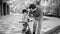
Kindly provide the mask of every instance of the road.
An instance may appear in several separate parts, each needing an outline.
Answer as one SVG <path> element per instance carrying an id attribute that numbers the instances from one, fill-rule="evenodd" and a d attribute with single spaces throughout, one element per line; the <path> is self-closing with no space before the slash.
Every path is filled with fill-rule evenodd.
<path id="1" fill-rule="evenodd" d="M 0 34 L 6 34 L 4 33 L 9 34 L 21 34 L 21 30 L 23 29 L 22 23 L 19 23 L 19 21 L 22 21 L 22 14 L 12 14 L 10 15 L 4 16 L 0 16 Z M 55 27 L 56 26 L 60 25 L 60 18 L 52 17 L 43 16 L 42 26 L 41 31 L 41 33 L 47 32 L 49 30 Z M 31 23 L 33 22 L 29 23 L 31 30 L 33 30 L 32 26 L 33 28 L 33 23 Z"/>

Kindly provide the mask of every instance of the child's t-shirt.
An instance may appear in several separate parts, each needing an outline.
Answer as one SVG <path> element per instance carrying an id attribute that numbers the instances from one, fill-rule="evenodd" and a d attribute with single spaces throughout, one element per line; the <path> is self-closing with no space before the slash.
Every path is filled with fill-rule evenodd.
<path id="1" fill-rule="evenodd" d="M 33 18 L 32 18 L 27 15 L 25 16 L 23 16 L 23 22 L 28 22 L 29 19 L 30 21 L 35 19 Z"/>
<path id="2" fill-rule="evenodd" d="M 27 22 L 28 16 L 23 16 L 23 21 L 26 22 Z"/>

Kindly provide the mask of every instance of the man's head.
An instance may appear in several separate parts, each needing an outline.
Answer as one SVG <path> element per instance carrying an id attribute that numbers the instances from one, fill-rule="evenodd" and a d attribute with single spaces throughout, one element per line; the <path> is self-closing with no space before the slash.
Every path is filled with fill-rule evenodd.
<path id="1" fill-rule="evenodd" d="M 35 9 L 36 7 L 36 5 L 35 4 L 31 4 L 29 7 L 29 9 Z"/>
<path id="2" fill-rule="evenodd" d="M 29 7 L 30 11 L 34 12 L 36 9 L 36 5 L 35 4 L 31 4 Z"/>

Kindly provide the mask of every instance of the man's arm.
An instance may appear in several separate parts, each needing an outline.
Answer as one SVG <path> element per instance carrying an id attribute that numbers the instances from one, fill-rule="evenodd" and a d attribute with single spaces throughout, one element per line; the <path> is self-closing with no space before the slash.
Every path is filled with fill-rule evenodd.
<path id="1" fill-rule="evenodd" d="M 28 16 L 28 22 L 30 22 L 34 21 L 34 18 L 32 18 Z"/>

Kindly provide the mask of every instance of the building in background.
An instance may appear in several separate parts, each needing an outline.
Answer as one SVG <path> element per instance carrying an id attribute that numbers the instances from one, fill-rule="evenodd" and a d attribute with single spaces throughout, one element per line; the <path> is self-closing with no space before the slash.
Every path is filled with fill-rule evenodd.
<path id="1" fill-rule="evenodd" d="M 11 14 L 9 12 L 9 4 L 8 6 L 7 1 L 10 1 L 8 0 L 0 0 L 0 16 L 7 15 Z"/>
<path id="2" fill-rule="evenodd" d="M 11 12 L 15 12 L 13 13 L 19 12 L 17 13 L 21 12 L 21 10 L 29 6 L 30 4 L 35 2 L 39 0 L 0 0 L 0 16 L 7 15 L 11 14 L 9 13 Z"/>

